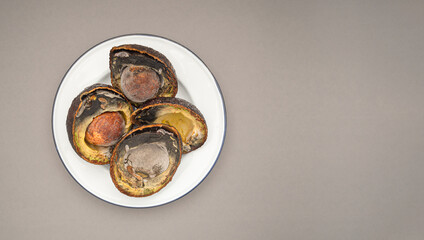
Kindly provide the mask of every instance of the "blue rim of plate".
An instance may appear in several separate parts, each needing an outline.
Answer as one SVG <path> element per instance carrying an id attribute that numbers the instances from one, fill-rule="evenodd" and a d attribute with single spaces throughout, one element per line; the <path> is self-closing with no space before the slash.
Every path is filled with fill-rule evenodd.
<path id="1" fill-rule="evenodd" d="M 225 140 L 226 136 L 227 124 L 227 114 L 226 107 L 222 91 L 215 77 L 203 60 L 192 51 L 188 48 L 181 44 L 173 40 L 161 36 L 150 34 L 143 34 L 126 34 L 113 37 L 100 42 L 90 48 L 75 60 L 63 76 L 61 81 L 56 91 L 54 99 L 52 108 L 51 121 L 51 125 L 52 133 L 56 151 L 63 164 L 65 168 L 73 179 L 85 190 L 92 195 L 101 200 L 114 205 L 127 208 L 139 209 L 152 208 L 162 206 L 173 202 L 178 200 L 182 198 L 191 192 L 201 184 L 206 178 L 210 173 L 216 164 L 220 156 Z M 116 203 L 111 202 L 96 195 L 88 190 L 79 182 L 74 177 L 66 166 L 58 150 L 58 149 L 54 133 L 53 122 L 54 111 L 58 92 L 62 84 L 64 79 L 75 64 L 82 57 L 94 48 L 103 43 L 111 40 L 129 36 L 145 36 L 159 38 L 169 41 L 178 45 L 182 47 L 187 50 L 195 56 L 201 61 L 211 74 L 214 80 L 220 94 L 221 99 L 223 104 L 224 116 L 224 131 L 222 143 L 219 149 L 219 151 L 214 163 L 205 176 L 200 182 L 186 193 L 177 198 L 161 204 L 152 206 L 142 207 L 137 207 L 121 205 Z"/>

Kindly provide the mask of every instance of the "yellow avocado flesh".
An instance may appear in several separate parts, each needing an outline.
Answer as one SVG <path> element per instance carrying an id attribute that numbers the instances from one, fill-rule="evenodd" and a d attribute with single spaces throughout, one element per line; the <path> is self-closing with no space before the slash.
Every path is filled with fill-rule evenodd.
<path id="1" fill-rule="evenodd" d="M 155 123 L 159 123 L 166 124 L 172 126 L 176 128 L 180 134 L 183 142 L 187 142 L 186 141 L 193 133 L 194 126 L 193 122 L 194 122 L 191 116 L 187 116 L 180 112 L 176 112 L 178 113 L 170 113 L 164 114 L 159 117 L 155 120 Z"/>

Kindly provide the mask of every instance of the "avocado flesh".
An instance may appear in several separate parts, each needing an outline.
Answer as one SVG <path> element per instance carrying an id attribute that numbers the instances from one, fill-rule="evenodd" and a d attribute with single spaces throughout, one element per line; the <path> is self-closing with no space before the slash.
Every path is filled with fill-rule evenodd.
<path id="1" fill-rule="evenodd" d="M 181 136 L 183 142 L 185 142 L 194 132 L 193 133 L 194 128 L 193 119 L 191 119 L 184 114 L 180 112 L 176 112 L 178 113 L 167 113 L 163 115 L 161 115 L 153 122 L 156 123 L 160 123 L 169 125 L 175 127 L 179 132 Z"/>
<path id="2" fill-rule="evenodd" d="M 172 107 L 164 107 L 156 113 L 156 118 L 152 123 L 160 123 L 169 125 L 175 127 L 180 134 L 182 139 L 183 146 L 183 150 L 186 152 L 190 151 L 191 145 L 195 143 L 199 139 L 201 139 L 203 135 L 201 130 L 202 126 L 196 118 L 186 110 L 178 108 Z"/>

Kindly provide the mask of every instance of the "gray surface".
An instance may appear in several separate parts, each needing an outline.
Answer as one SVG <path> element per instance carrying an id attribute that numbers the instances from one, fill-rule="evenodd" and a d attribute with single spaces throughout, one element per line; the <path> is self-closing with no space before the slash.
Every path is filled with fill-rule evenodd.
<path id="1" fill-rule="evenodd" d="M 26 1 L 1 1 L 0 6 L 1 123 L 0 230 L 0 239 L 174 239 L 422 239 L 424 222 L 424 5 L 422 1 L 326 1 L 254 2 L 230 1 L 191 2 L 117 1 Z M 173 203 L 157 208 L 137 210 L 118 207 L 99 200 L 82 189 L 65 170 L 55 150 L 51 132 L 51 110 L 56 89 L 68 68 L 82 53 L 99 42 L 112 37 L 129 33 L 150 33 L 170 38 L 188 47 L 204 60 L 216 77 L 223 91 L 228 111 L 228 132 L 225 146 L 217 164 L 207 179 L 189 195 Z"/>

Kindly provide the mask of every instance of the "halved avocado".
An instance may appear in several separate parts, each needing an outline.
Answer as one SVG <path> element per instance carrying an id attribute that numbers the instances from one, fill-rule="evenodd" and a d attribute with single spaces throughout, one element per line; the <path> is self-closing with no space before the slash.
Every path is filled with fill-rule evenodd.
<path id="1" fill-rule="evenodd" d="M 136 197 L 143 197 L 151 195 L 157 192 L 167 185 L 172 179 L 181 161 L 182 147 L 181 139 L 177 130 L 173 127 L 161 124 L 153 124 L 134 129 L 120 140 L 114 149 L 110 164 L 110 173 L 113 183 L 119 191 L 129 196 Z"/>
<path id="2" fill-rule="evenodd" d="M 176 128 L 181 136 L 183 144 L 183 153 L 188 153 L 202 146 L 206 140 L 208 131 L 206 123 L 204 118 L 200 111 L 192 104 L 185 100 L 178 98 L 164 98 L 163 97 L 149 100 L 142 104 L 139 109 L 135 110 L 131 117 L 132 124 L 139 125 L 158 123 L 166 124 Z"/>
<path id="3" fill-rule="evenodd" d="M 95 84 L 85 89 L 74 99 L 68 112 L 66 125 L 69 139 L 75 151 L 85 160 L 94 164 L 105 164 L 109 163 L 112 153 L 114 145 L 129 131 L 132 125 L 130 118 L 133 108 L 131 105 L 120 92 L 108 85 L 102 84 Z"/>
<path id="4" fill-rule="evenodd" d="M 111 82 L 113 86 L 118 89 L 136 106 L 151 98 L 160 97 L 174 97 L 178 90 L 178 85 L 176 75 L 171 63 L 163 54 L 149 47 L 133 44 L 128 44 L 114 47 L 110 51 L 110 60 L 109 64 L 111 72 Z"/>

